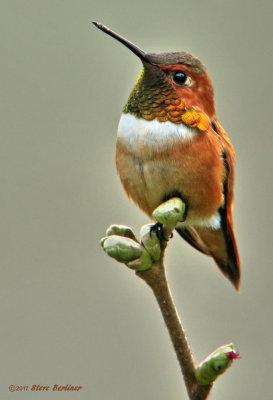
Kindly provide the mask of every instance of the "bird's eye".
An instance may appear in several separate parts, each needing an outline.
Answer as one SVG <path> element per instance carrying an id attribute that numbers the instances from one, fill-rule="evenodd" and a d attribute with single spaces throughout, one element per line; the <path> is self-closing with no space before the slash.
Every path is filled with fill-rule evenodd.
<path id="1" fill-rule="evenodd" d="M 190 86 L 191 82 L 191 78 L 186 75 L 187 74 L 182 71 L 175 71 L 173 74 L 173 81 L 177 84 L 182 86 L 182 85 L 186 86 Z"/>

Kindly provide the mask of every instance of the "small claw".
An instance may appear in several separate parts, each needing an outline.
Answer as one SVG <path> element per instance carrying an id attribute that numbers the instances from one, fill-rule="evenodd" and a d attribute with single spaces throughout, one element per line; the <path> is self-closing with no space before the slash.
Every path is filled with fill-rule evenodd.
<path id="1" fill-rule="evenodd" d="M 166 243 L 169 239 L 170 238 L 165 238 L 164 234 L 164 230 L 163 225 L 162 223 L 157 222 L 151 226 L 150 231 L 150 236 L 151 238 L 154 231 L 157 237 L 160 242 L 166 241 Z"/>

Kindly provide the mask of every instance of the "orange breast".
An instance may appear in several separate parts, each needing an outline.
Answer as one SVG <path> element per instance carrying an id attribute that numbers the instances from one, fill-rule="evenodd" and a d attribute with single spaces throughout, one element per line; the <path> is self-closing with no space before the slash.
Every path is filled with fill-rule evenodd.
<path id="1" fill-rule="evenodd" d="M 216 213 L 223 200 L 223 188 L 222 184 L 225 174 L 225 170 L 221 154 L 221 145 L 216 134 L 212 131 L 199 132 L 192 140 L 177 142 L 173 145 L 153 152 L 147 145 L 141 148 L 129 149 L 118 138 L 116 150 L 116 162 L 117 170 L 126 193 L 144 212 L 150 216 L 155 208 L 171 193 L 179 192 L 188 206 L 187 220 L 189 224 L 193 224 L 196 220 L 209 218 Z"/>

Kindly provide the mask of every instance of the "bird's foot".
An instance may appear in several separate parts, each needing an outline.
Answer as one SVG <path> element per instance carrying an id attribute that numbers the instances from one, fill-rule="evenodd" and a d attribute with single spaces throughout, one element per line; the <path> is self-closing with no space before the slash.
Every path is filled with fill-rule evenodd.
<path id="1" fill-rule="evenodd" d="M 170 238 L 166 238 L 165 235 L 164 228 L 162 223 L 156 222 L 155 224 L 151 225 L 149 234 L 152 239 L 152 235 L 155 234 L 157 238 L 160 242 L 167 242 L 169 239 Z"/>
<path id="2" fill-rule="evenodd" d="M 107 229 L 105 237 L 101 239 L 101 244 L 105 252 L 111 257 L 125 264 L 130 268 L 139 271 L 149 269 L 154 262 L 159 260 L 168 240 L 172 236 L 172 231 L 178 222 L 183 220 L 186 208 L 186 206 L 180 198 L 175 197 L 159 205 L 152 214 L 157 222 L 154 224 L 148 224 L 143 226 L 140 231 L 140 240 L 138 241 L 131 228 L 123 225 L 112 225 Z"/>

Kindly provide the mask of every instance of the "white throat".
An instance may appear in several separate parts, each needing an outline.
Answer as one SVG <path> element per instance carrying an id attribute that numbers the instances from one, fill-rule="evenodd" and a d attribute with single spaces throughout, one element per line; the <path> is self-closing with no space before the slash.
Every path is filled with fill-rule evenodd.
<path id="1" fill-rule="evenodd" d="M 118 137 L 122 144 L 129 149 L 136 146 L 147 146 L 155 150 L 173 146 L 177 142 L 192 140 L 198 132 L 195 128 L 190 128 L 183 124 L 176 124 L 170 121 L 162 122 L 155 119 L 151 121 L 141 118 L 137 118 L 129 113 L 125 114 L 123 112 L 118 127 Z"/>

